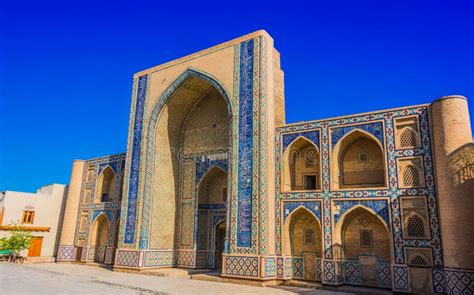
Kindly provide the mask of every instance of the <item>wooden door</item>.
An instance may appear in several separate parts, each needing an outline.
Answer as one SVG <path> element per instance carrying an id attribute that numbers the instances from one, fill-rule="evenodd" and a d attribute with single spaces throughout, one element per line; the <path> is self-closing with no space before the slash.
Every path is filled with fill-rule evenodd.
<path id="1" fill-rule="evenodd" d="M 28 255 L 30 257 L 36 257 L 41 256 L 41 251 L 42 247 L 43 237 L 33 237 L 29 248 Z"/>

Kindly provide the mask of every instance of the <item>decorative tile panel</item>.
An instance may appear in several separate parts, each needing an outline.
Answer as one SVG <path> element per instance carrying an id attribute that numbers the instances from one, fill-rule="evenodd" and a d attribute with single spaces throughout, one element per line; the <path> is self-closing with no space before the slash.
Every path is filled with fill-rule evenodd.
<path id="1" fill-rule="evenodd" d="M 284 217 L 283 221 L 284 223 L 286 219 L 292 212 L 301 207 L 308 209 L 311 212 L 316 216 L 319 222 L 321 222 L 321 212 L 322 210 L 320 201 L 316 201 L 296 202 L 293 201 L 289 202 L 284 202 Z"/>
<path id="2" fill-rule="evenodd" d="M 225 263 L 225 274 L 227 275 L 243 277 L 258 277 L 258 257 L 234 256 L 224 255 Z"/>
<path id="3" fill-rule="evenodd" d="M 391 276 L 391 267 L 390 263 L 386 263 L 378 262 L 377 265 L 377 284 L 379 287 L 386 288 L 390 288 L 392 287 Z"/>
<path id="4" fill-rule="evenodd" d="M 384 142 L 383 137 L 384 137 L 383 130 L 383 122 L 374 122 L 372 123 L 362 124 L 340 127 L 331 129 L 331 139 L 332 147 L 334 147 L 337 142 L 347 134 L 352 131 L 356 129 L 360 129 L 365 131 L 371 134 L 380 141 L 378 142 L 383 145 Z"/>
<path id="5" fill-rule="evenodd" d="M 408 292 L 410 289 L 409 280 L 408 267 L 404 266 L 395 266 L 393 267 L 394 275 L 394 285 L 393 290 L 401 292 Z"/>
<path id="6" fill-rule="evenodd" d="M 139 267 L 140 251 L 126 251 L 118 250 L 117 253 L 116 262 L 115 260 L 115 265 L 119 266 L 132 267 Z"/>
<path id="7" fill-rule="evenodd" d="M 138 200 L 138 188 L 139 182 L 141 143 L 143 118 L 147 86 L 148 76 L 146 75 L 139 77 L 134 119 L 132 144 L 131 151 L 131 159 L 129 176 L 129 186 L 127 207 L 125 223 L 125 229 L 124 244 L 131 244 L 134 242 Z"/>
<path id="8" fill-rule="evenodd" d="M 303 258 L 299 257 L 293 257 L 292 261 L 293 269 L 293 278 L 305 279 L 304 278 L 304 262 Z"/>
<path id="9" fill-rule="evenodd" d="M 282 147 L 282 152 L 284 152 L 289 145 L 296 139 L 299 137 L 302 137 L 307 139 L 313 143 L 314 143 L 317 148 L 320 149 L 320 138 L 319 130 L 313 130 L 315 131 L 302 132 L 286 134 L 283 135 L 282 142 L 283 146 Z"/>
<path id="10" fill-rule="evenodd" d="M 362 284 L 361 283 L 361 278 L 360 265 L 358 261 L 345 261 L 344 264 L 344 272 L 345 282 L 349 284 L 358 285 Z"/>
<path id="11" fill-rule="evenodd" d="M 241 43 L 240 60 L 240 81 L 239 118 L 239 146 L 238 179 L 238 209 L 237 232 L 237 247 L 251 247 L 251 241 L 252 216 L 253 168 L 253 76 L 253 57 L 254 39 Z"/>

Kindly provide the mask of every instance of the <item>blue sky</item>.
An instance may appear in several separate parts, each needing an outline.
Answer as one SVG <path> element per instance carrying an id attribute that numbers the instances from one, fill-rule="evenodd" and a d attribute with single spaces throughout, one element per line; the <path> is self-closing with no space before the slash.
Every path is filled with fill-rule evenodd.
<path id="1" fill-rule="evenodd" d="M 285 72 L 286 122 L 308 120 L 429 102 L 438 97 L 450 94 L 462 94 L 470 98 L 471 118 L 473 113 L 474 83 L 474 0 L 429 1 L 292 1 L 237 1 L 133 1 L 47 1 L 0 0 L 0 190 L 33 191 L 46 183 L 68 183 L 73 159 L 84 159 L 126 151 L 126 147 L 132 77 L 133 73 L 217 44 L 259 29 L 266 29 L 274 38 L 276 47 L 282 55 L 282 67 Z"/>

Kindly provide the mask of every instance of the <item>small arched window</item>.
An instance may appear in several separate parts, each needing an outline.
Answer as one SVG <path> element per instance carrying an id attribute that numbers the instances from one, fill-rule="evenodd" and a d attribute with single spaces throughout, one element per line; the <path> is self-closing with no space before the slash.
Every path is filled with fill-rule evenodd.
<path id="1" fill-rule="evenodd" d="M 425 232 L 425 228 L 423 219 L 417 215 L 413 215 L 408 218 L 407 225 L 408 236 L 414 238 L 423 238 L 426 236 Z"/>
<path id="2" fill-rule="evenodd" d="M 418 168 L 412 165 L 409 165 L 404 169 L 403 174 L 403 185 L 406 187 L 417 187 L 421 185 L 421 174 Z"/>
<path id="3" fill-rule="evenodd" d="M 407 127 L 405 128 L 404 128 L 400 136 L 400 147 L 405 148 L 409 147 L 413 147 L 417 146 L 417 135 L 415 131 L 411 127 Z"/>

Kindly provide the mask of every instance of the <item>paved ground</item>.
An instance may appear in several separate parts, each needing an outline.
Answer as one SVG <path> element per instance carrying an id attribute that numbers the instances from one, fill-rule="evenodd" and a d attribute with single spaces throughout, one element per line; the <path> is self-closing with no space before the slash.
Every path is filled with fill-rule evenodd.
<path id="1" fill-rule="evenodd" d="M 35 264 L 23 265 L 7 263 L 0 263 L 0 294 L 131 294 L 239 294 L 315 294 L 328 295 L 333 294 L 340 295 L 347 293 L 290 287 L 278 288 L 265 288 L 242 285 L 219 283 L 193 280 L 179 277 L 163 277 L 135 274 L 114 272 L 110 270 L 98 267 L 72 264 Z"/>

